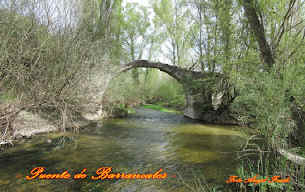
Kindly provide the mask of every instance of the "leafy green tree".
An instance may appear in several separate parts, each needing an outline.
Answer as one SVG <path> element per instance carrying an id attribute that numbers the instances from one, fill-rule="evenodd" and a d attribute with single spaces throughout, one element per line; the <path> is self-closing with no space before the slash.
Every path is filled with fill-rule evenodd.
<path id="1" fill-rule="evenodd" d="M 143 55 L 144 51 L 149 45 L 154 43 L 150 39 L 151 32 L 150 34 L 149 28 L 151 24 L 149 20 L 148 14 L 148 10 L 146 8 L 135 3 L 127 3 L 123 13 L 124 17 L 122 23 L 122 42 L 124 50 L 127 54 L 126 55 L 125 61 L 133 61 L 137 59 L 141 59 Z M 132 74 L 135 81 L 139 84 L 139 69 L 133 69 Z"/>
<path id="2" fill-rule="evenodd" d="M 195 0 L 191 1 L 187 1 L 188 9 L 192 9 L 192 17 L 195 22 L 193 23 L 192 28 L 192 48 L 196 54 L 195 64 L 199 64 L 202 71 L 210 71 L 214 72 L 218 67 L 218 70 L 224 70 L 226 65 L 231 61 L 232 43 L 232 32 L 234 28 L 234 25 L 232 21 L 232 1 L 220 1 L 216 0 L 210 1 L 204 1 Z"/>
<path id="3" fill-rule="evenodd" d="M 172 64 L 180 66 L 185 65 L 189 59 L 188 60 L 190 45 L 190 36 L 191 36 L 188 23 L 190 22 L 190 10 L 184 9 L 183 6 L 182 1 L 176 0 L 174 2 L 170 0 L 159 0 L 154 2 L 153 7 L 154 11 L 156 15 L 154 19 L 155 27 L 156 25 L 156 30 L 160 30 L 166 34 L 169 47 L 169 52 L 167 56 L 171 61 Z"/>
<path id="4" fill-rule="evenodd" d="M 122 49 L 121 40 L 121 30 L 123 14 L 122 13 L 122 0 L 96 0 L 92 1 L 80 1 L 81 12 L 80 23 L 79 28 L 87 28 L 87 31 L 91 34 L 91 38 L 93 42 L 100 41 L 104 41 L 110 45 L 107 50 L 109 56 L 113 64 L 119 64 L 121 61 L 121 53 Z"/>

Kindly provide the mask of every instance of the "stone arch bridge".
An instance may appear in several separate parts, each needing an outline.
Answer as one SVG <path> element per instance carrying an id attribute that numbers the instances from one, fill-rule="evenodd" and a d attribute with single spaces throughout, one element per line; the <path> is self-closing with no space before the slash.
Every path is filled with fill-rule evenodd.
<path id="1" fill-rule="evenodd" d="M 202 120 L 207 123 L 234 124 L 236 123 L 229 110 L 229 106 L 234 99 L 234 92 L 232 95 L 232 86 L 228 82 L 223 74 L 214 72 L 202 72 L 194 71 L 175 66 L 162 63 L 158 62 L 152 62 L 145 60 L 136 60 L 121 66 L 120 70 L 118 71 L 116 75 L 120 74 L 134 68 L 155 68 L 161 71 L 166 73 L 176 79 L 180 83 L 182 84 L 185 94 L 186 102 L 186 106 L 183 114 L 187 117 L 194 119 Z"/>

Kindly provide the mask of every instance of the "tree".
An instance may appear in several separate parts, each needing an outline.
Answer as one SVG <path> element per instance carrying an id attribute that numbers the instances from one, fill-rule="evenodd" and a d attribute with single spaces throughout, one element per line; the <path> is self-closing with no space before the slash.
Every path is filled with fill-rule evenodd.
<path id="1" fill-rule="evenodd" d="M 254 72 L 256 79 L 253 88 L 254 93 L 257 94 L 257 104 L 256 108 L 257 114 L 257 118 L 263 133 L 272 145 L 279 145 L 279 137 L 282 143 L 287 143 L 286 138 L 295 131 L 298 142 L 300 144 L 304 143 L 305 132 L 304 127 L 304 112 L 299 95 L 304 95 L 304 90 L 299 88 L 299 82 L 303 82 L 303 75 L 297 71 L 304 67 L 299 63 L 305 58 L 296 53 L 304 50 L 304 35 L 302 34 L 304 27 L 304 20 L 300 16 L 305 14 L 301 12 L 304 3 L 296 0 L 271 2 L 265 4 L 261 1 L 255 1 L 243 0 L 242 3 L 250 30 L 258 45 L 258 50 L 260 54 L 263 67 L 263 71 L 258 71 Z M 283 117 L 292 118 L 295 124 L 287 124 L 289 121 L 282 119 Z M 268 112 L 268 117 L 265 117 Z"/>
<path id="2" fill-rule="evenodd" d="M 124 17 L 122 23 L 122 28 L 121 35 L 124 51 L 127 52 L 127 57 L 125 61 L 140 59 L 142 58 L 144 50 L 150 43 L 153 44 L 150 38 L 151 33 L 149 31 L 150 23 L 147 9 L 144 7 L 134 3 L 127 3 L 124 12 L 123 11 Z M 137 84 L 139 84 L 139 73 L 138 69 L 133 69 L 132 72 L 133 77 Z"/>
<path id="3" fill-rule="evenodd" d="M 188 24 L 191 20 L 189 16 L 190 14 L 190 10 L 184 9 L 182 5 L 182 1 L 176 0 L 174 2 L 170 0 L 160 0 L 153 3 L 153 8 L 156 15 L 154 22 L 156 27 L 156 30 L 160 30 L 164 32 L 168 38 L 168 42 L 165 44 L 169 45 L 169 53 L 168 57 L 173 65 L 177 65 L 181 66 L 185 64 L 188 60 L 190 44 L 190 25 Z"/>
<path id="4" fill-rule="evenodd" d="M 232 32 L 234 28 L 234 25 L 232 21 L 232 1 L 221 1 L 217 0 L 209 1 L 204 1 L 194 0 L 192 1 L 187 1 L 187 8 L 192 10 L 192 19 L 195 21 L 191 29 L 192 33 L 192 40 L 193 50 L 196 54 L 196 60 L 195 64 L 199 64 L 202 71 L 208 71 L 215 72 L 215 70 L 219 70 L 224 71 L 225 68 L 231 60 L 232 45 L 231 47 L 232 36 Z"/>
<path id="5" fill-rule="evenodd" d="M 42 7 L 49 8 L 47 2 L 34 3 L 30 0 L 25 4 L 32 8 L 24 15 L 18 11 L 24 9 L 23 5 L 14 6 L 6 8 L 4 12 L 1 11 L 0 22 L 0 69 L 3 70 L 5 75 L 1 72 L 1 83 L 7 93 L 12 93 L 22 103 L 28 104 L 25 110 L 36 110 L 44 115 L 54 115 L 60 122 L 59 126 L 64 130 L 68 122 L 73 122 L 76 116 L 78 118 L 85 109 L 84 105 L 88 103 L 92 99 L 88 95 L 91 90 L 93 82 L 87 79 L 93 72 L 104 70 L 104 62 L 96 62 L 105 56 L 104 48 L 106 47 L 103 41 L 93 41 L 95 33 L 94 28 L 84 25 L 84 23 L 92 23 L 91 18 L 85 19 L 83 15 L 77 14 L 77 23 L 71 22 L 59 27 L 55 24 L 63 21 L 54 19 L 49 26 L 42 24 L 47 14 L 42 16 L 42 20 L 37 20 L 38 16 L 36 10 Z M 65 11 L 68 7 L 62 7 L 57 11 Z M 69 8 L 76 10 L 76 7 Z M 68 17 L 72 15 L 65 15 Z"/>
<path id="6" fill-rule="evenodd" d="M 262 14 L 259 9 L 255 8 L 255 4 L 253 4 L 257 1 L 245 0 L 243 1 L 243 5 L 245 12 L 245 14 L 247 18 L 256 39 L 259 45 L 259 48 L 261 53 L 261 57 L 263 61 L 263 62 L 266 66 L 266 70 L 269 71 L 272 67 L 275 61 L 274 60 L 272 52 L 269 44 L 266 39 L 265 32 L 265 28 L 263 22 Z M 259 17 L 260 14 L 260 19 Z"/>
<path id="7" fill-rule="evenodd" d="M 120 64 L 121 60 L 121 52 L 122 48 L 121 41 L 121 30 L 123 14 L 122 13 L 122 0 L 96 0 L 92 1 L 81 1 L 81 6 L 80 4 L 81 10 L 80 23 L 79 28 L 86 28 L 90 35 L 91 33 L 92 42 L 103 41 L 110 45 L 107 50 L 109 56 L 113 64 Z"/>

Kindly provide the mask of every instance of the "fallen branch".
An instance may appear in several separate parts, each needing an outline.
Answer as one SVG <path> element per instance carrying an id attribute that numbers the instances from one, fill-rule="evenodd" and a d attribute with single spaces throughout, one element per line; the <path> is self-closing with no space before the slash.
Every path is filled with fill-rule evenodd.
<path id="1" fill-rule="evenodd" d="M 296 154 L 293 153 L 281 148 L 277 148 L 277 152 L 281 155 L 283 156 L 294 163 L 300 165 L 305 165 L 305 158 Z"/>

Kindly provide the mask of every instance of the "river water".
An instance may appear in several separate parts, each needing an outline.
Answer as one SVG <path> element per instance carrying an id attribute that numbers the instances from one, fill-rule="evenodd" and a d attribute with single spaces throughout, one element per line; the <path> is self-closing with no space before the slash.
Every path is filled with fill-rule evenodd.
<path id="1" fill-rule="evenodd" d="M 12 148 L 0 153 L 0 192 L 33 192 L 37 191 L 50 192 L 90 191 L 94 192 L 109 191 L 131 192 L 142 191 L 152 192 L 165 191 L 189 191 L 193 188 L 198 191 L 203 191 L 202 187 L 195 187 L 199 184 L 210 183 L 222 186 L 230 175 L 236 175 L 236 169 L 239 163 L 236 159 L 235 153 L 245 141 L 237 127 L 227 126 L 206 125 L 194 120 L 188 119 L 179 114 L 161 112 L 149 109 L 138 108 L 135 113 L 124 119 L 113 119 L 102 123 L 104 124 L 95 123 L 81 130 L 80 134 L 66 133 L 58 133 L 39 135 L 16 145 Z M 161 169 L 168 175 L 165 179 L 109 179 L 93 181 L 90 176 L 96 176 L 96 170 L 102 167 L 112 167 L 112 173 L 136 173 L 143 174 L 154 173 Z M 52 174 L 68 171 L 71 177 L 86 168 L 86 178 L 77 180 L 71 179 L 44 180 L 40 179 L 26 180 L 26 176 L 31 176 L 30 171 L 36 167 L 45 167 L 45 173 Z"/>

